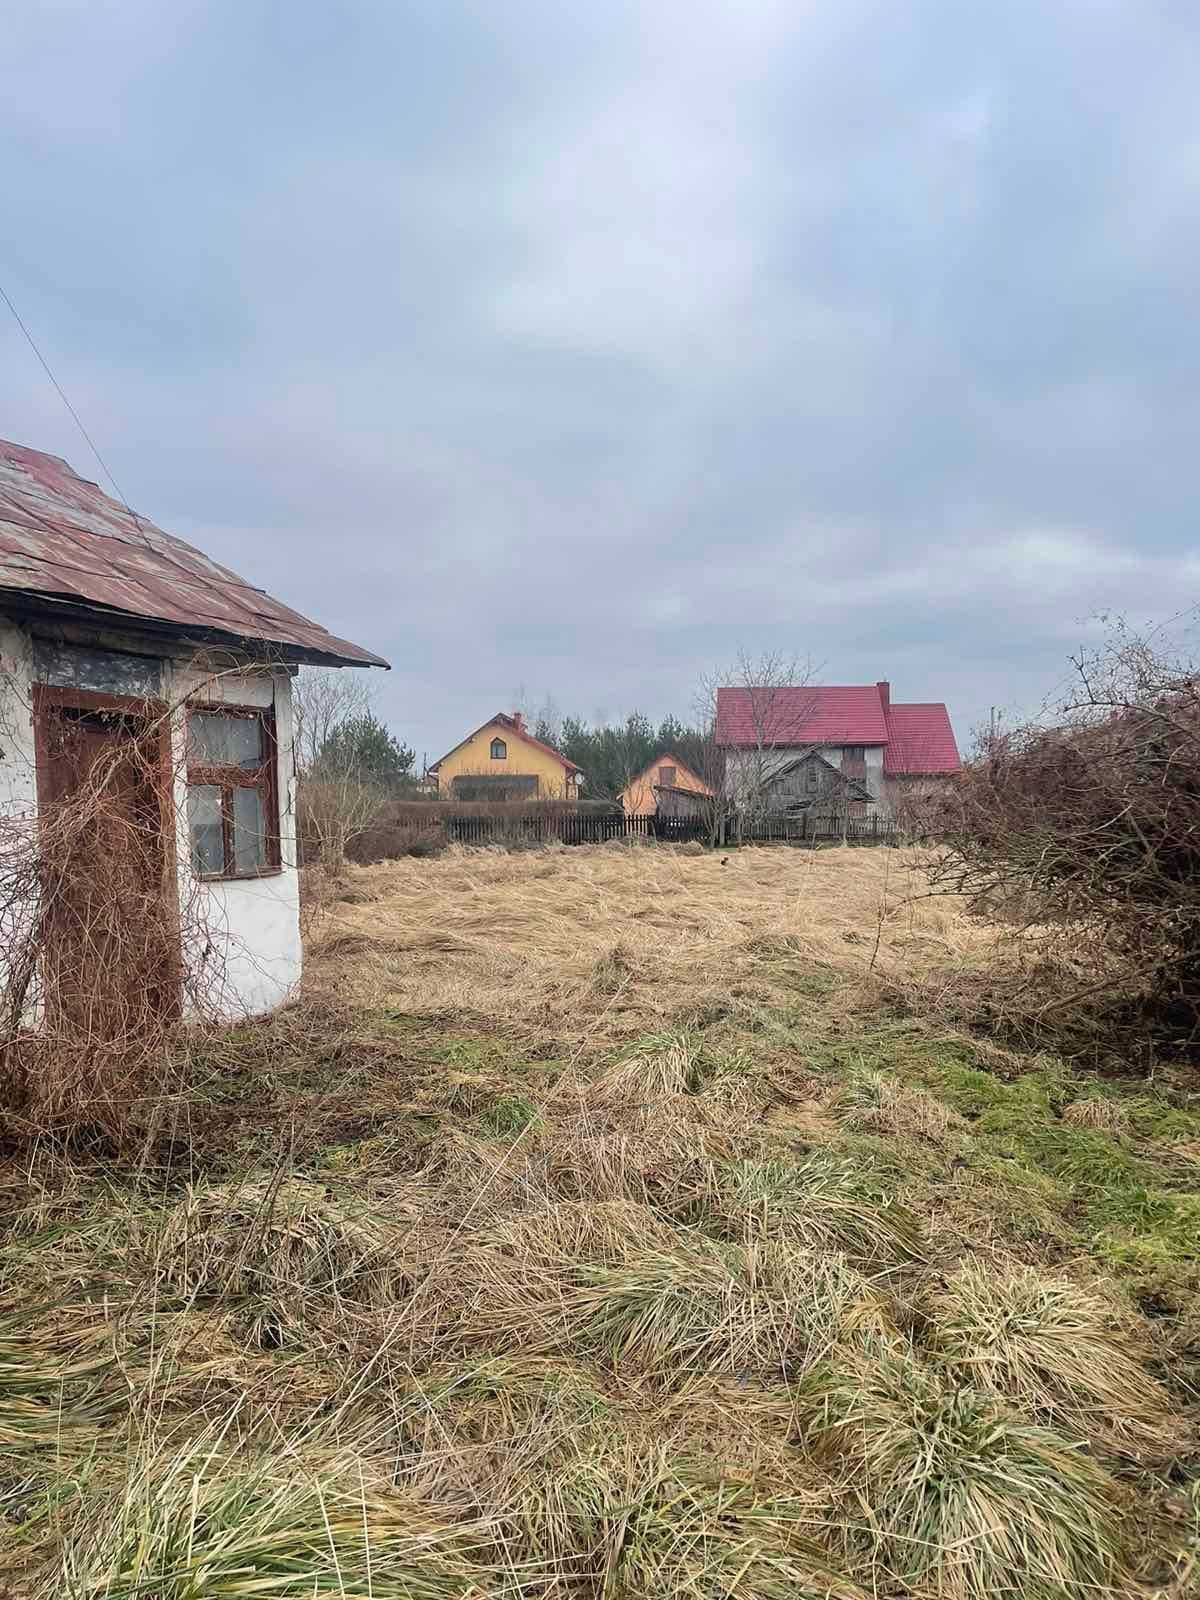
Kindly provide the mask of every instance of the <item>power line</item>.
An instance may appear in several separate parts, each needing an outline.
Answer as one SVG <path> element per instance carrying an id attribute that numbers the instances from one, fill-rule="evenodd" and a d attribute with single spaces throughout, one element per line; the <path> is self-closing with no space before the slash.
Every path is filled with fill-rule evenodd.
<path id="1" fill-rule="evenodd" d="M 67 395 L 58 381 L 4 286 L 0 283 L 0 294 L 31 349 L 116 493 L 118 499 L 132 518 L 140 533 L 140 521 L 126 499 L 115 478 Z"/>

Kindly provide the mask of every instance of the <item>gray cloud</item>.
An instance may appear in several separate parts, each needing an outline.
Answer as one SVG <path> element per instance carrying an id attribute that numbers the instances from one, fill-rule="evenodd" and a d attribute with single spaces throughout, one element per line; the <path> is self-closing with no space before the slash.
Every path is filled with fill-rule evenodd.
<path id="1" fill-rule="evenodd" d="M 743 644 L 811 653 L 831 682 L 891 676 L 898 696 L 949 699 L 961 737 L 994 704 L 1034 708 L 1101 607 L 1160 617 L 1191 601 L 1200 567 L 1194 512 L 1200 333 L 1193 283 L 1200 233 L 1199 27 L 1189 6 L 1148 0 L 1013 0 L 1012 4 L 661 0 L 564 7 L 556 0 L 349 0 L 346 5 L 59 0 L 9 18 L 1 51 L 8 285 L 134 505 L 397 665 L 382 698 L 398 729 L 432 757 L 521 686 L 583 712 L 688 709 L 696 675 Z M 0 433 L 94 465 L 14 329 L 0 324 Z"/>

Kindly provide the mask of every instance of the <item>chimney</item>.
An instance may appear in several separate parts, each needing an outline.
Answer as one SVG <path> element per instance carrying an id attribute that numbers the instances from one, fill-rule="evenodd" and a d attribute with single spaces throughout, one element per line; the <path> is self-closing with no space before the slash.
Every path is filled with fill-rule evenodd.
<path id="1" fill-rule="evenodd" d="M 516 709 L 512 714 L 512 721 L 518 732 L 524 732 L 524 720 L 523 713 Z"/>
<path id="2" fill-rule="evenodd" d="M 885 716 L 888 712 L 890 708 L 890 682 L 886 680 L 879 680 L 876 685 L 879 696 Z"/>

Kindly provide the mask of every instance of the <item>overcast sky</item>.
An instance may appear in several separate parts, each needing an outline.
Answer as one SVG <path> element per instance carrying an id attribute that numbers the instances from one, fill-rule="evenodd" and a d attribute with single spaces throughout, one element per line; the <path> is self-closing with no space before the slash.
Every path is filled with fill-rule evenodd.
<path id="1" fill-rule="evenodd" d="M 29 0 L 8 10 L 0 40 L 0 105 L 4 198 L 0 276 L 134 507 L 330 627 L 391 659 L 380 705 L 397 729 L 432 760 L 520 689 L 585 716 L 688 711 L 698 673 L 744 646 L 811 654 L 829 683 L 891 678 L 896 698 L 948 700 L 961 742 L 990 705 L 1034 709 L 1101 608 L 1155 619 L 1194 602 L 1200 572 L 1196 485 L 1200 448 L 1200 14 L 1192 0 L 378 0 Z M 58 398 L 0 306 L 0 435 L 64 455 L 85 477 L 101 475 Z"/>

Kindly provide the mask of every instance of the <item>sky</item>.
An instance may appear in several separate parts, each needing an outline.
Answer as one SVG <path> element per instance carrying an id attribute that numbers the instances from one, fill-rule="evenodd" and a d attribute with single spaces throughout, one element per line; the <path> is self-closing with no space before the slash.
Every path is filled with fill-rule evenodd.
<path id="1" fill-rule="evenodd" d="M 1154 622 L 1194 604 L 1200 584 L 1200 93 L 1200 10 L 1184 0 L 514 0 L 30 0 L 7 15 L 0 42 L 1 279 L 131 505 L 328 627 L 386 656 L 378 708 L 431 761 L 496 710 L 545 700 L 586 719 L 690 711 L 699 679 L 744 649 L 808 657 L 825 683 L 891 680 L 894 699 L 948 701 L 961 745 L 995 705 L 1012 719 L 1037 709 L 1111 610 Z M 64 455 L 85 478 L 103 474 L 1 303 L 0 436 Z"/>

